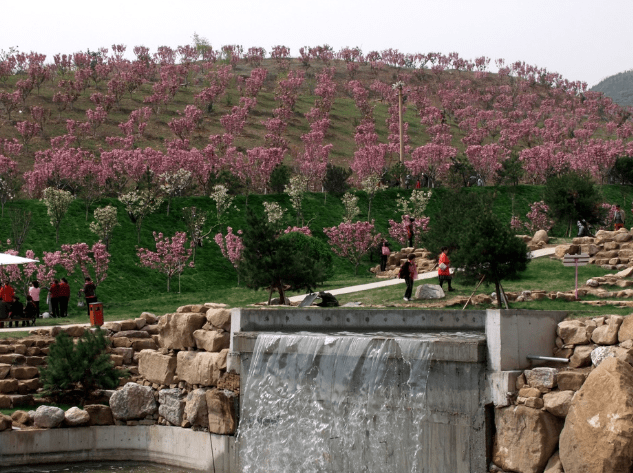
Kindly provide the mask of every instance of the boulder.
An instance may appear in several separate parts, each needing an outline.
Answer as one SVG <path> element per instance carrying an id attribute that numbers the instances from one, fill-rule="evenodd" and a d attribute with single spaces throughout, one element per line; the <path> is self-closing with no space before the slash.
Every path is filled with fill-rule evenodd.
<path id="1" fill-rule="evenodd" d="M 0 409 L 10 409 L 12 406 L 12 400 L 10 396 L 8 395 L 0 394 Z"/>
<path id="2" fill-rule="evenodd" d="M 621 343 L 627 340 L 633 339 L 633 314 L 629 314 L 631 315 L 626 316 L 620 326 L 618 334 L 618 341 Z"/>
<path id="3" fill-rule="evenodd" d="M 123 347 L 120 347 L 116 348 L 112 348 L 112 350 L 111 350 L 113 354 L 121 356 L 123 364 L 128 365 L 132 364 L 133 362 L 133 358 L 134 350 L 131 348 Z"/>
<path id="4" fill-rule="evenodd" d="M 198 330 L 193 333 L 198 348 L 209 352 L 219 352 L 224 349 L 229 348 L 230 342 L 230 332 L 217 330 Z"/>
<path id="5" fill-rule="evenodd" d="M 572 245 L 567 244 L 565 245 L 559 245 L 555 247 L 555 252 L 554 254 L 556 258 L 561 259 L 563 258 L 565 254 L 569 254 L 570 248 Z"/>
<path id="6" fill-rule="evenodd" d="M 558 384 L 558 388 L 562 391 L 575 391 L 579 390 L 582 386 L 586 378 L 584 373 L 568 371 L 569 372 L 560 372 L 557 377 Z"/>
<path id="7" fill-rule="evenodd" d="M 633 382 L 633 367 L 615 358 L 608 358 L 590 373 L 582 387 L 576 394 L 571 404 L 560 439 L 560 457 L 565 473 L 583 472 L 605 473 L 630 471 L 633 460 Z"/>
<path id="8" fill-rule="evenodd" d="M 138 365 L 139 373 L 143 378 L 153 383 L 161 385 L 168 385 L 172 384 L 176 373 L 177 360 L 175 355 L 165 355 L 153 350 L 142 350 L 139 355 L 139 361 Z"/>
<path id="9" fill-rule="evenodd" d="M 556 448 L 558 441 L 558 437 L 563 425 L 562 420 L 545 411 L 519 405 L 495 410 L 495 418 L 496 434 L 493 449 L 493 463 L 504 470 L 523 473 L 541 473 Z"/>
<path id="10" fill-rule="evenodd" d="M 118 322 L 105 322 L 102 327 L 102 329 L 106 330 L 110 330 L 114 332 L 119 332 L 121 329 L 121 324 Z"/>
<path id="11" fill-rule="evenodd" d="M 147 325 L 153 325 L 158 323 L 159 318 L 155 315 L 151 313 L 147 312 L 144 312 L 139 316 L 145 320 Z"/>
<path id="12" fill-rule="evenodd" d="M 81 409 L 77 407 L 72 407 L 65 412 L 65 420 L 66 425 L 71 426 L 76 426 L 85 425 L 89 423 L 90 419 L 90 414 L 85 410 Z"/>
<path id="13" fill-rule="evenodd" d="M 525 370 L 524 372 L 526 380 L 530 387 L 538 389 L 542 392 L 546 392 L 547 390 L 555 388 L 557 384 L 557 374 L 558 370 L 554 368 L 540 367 L 530 370 Z"/>
<path id="14" fill-rule="evenodd" d="M 208 322 L 213 328 L 220 329 L 227 331 L 230 331 L 231 323 L 231 310 L 226 308 L 209 308 L 206 313 L 206 318 Z"/>
<path id="15" fill-rule="evenodd" d="M 137 329 L 136 323 L 134 319 L 130 319 L 123 321 L 119 322 L 121 331 L 133 331 Z"/>
<path id="16" fill-rule="evenodd" d="M 135 318 L 136 328 L 139 330 L 143 329 L 144 326 L 148 324 L 144 318 L 137 318 L 136 320 Z"/>
<path id="17" fill-rule="evenodd" d="M 632 235 L 630 233 L 626 232 L 619 232 L 615 235 L 614 239 L 616 242 L 621 243 L 630 241 L 632 239 Z"/>
<path id="18" fill-rule="evenodd" d="M 544 394 L 543 396 L 544 406 L 545 410 L 557 417 L 564 418 L 566 417 L 575 391 L 569 391 L 556 391 Z"/>
<path id="19" fill-rule="evenodd" d="M 63 422 L 65 418 L 65 414 L 63 410 L 57 407 L 41 405 L 36 409 L 34 417 L 34 423 L 35 427 L 42 428 L 54 428 L 58 426 Z"/>
<path id="20" fill-rule="evenodd" d="M 30 366 L 13 366 L 10 371 L 10 377 L 17 379 L 31 379 L 39 376 L 39 372 L 38 368 Z"/>
<path id="21" fill-rule="evenodd" d="M 32 425 L 33 421 L 33 419 L 31 415 L 27 412 L 23 410 L 15 410 L 11 415 L 12 420 L 16 423 L 18 424 L 25 425 Z"/>
<path id="22" fill-rule="evenodd" d="M 573 320 L 566 320 L 558 324 L 557 331 L 558 336 L 563 339 L 565 345 L 580 345 L 589 344 L 591 340 L 591 335 L 595 329 L 595 324 L 588 324 L 583 320 L 575 319 Z"/>
<path id="23" fill-rule="evenodd" d="M 17 392 L 19 385 L 19 383 L 17 379 L 3 379 L 5 380 L 0 380 L 0 394 L 5 394 Z"/>
<path id="24" fill-rule="evenodd" d="M 157 343 L 152 339 L 131 339 L 131 348 L 135 351 L 139 352 L 146 349 L 155 350 L 158 348 Z"/>
<path id="25" fill-rule="evenodd" d="M 524 403 L 526 407 L 529 407 L 535 409 L 542 409 L 544 405 L 544 401 L 542 398 L 538 397 L 531 397 L 529 398 L 525 398 L 525 399 Z"/>
<path id="26" fill-rule="evenodd" d="M 582 345 L 574 347 L 574 352 L 569 362 L 569 368 L 579 368 L 583 367 L 590 366 L 592 362 L 591 355 L 593 350 L 593 346 L 587 345 Z"/>
<path id="27" fill-rule="evenodd" d="M 13 422 L 11 417 L 8 416 L 1 413 L 0 414 L 0 431 L 11 430 Z"/>
<path id="28" fill-rule="evenodd" d="M 178 313 L 206 313 L 208 309 L 209 308 L 202 304 L 196 304 L 194 305 L 187 305 L 179 307 L 176 311 Z"/>
<path id="29" fill-rule="evenodd" d="M 183 350 L 196 347 L 195 339 L 193 337 L 193 332 L 202 328 L 207 319 L 204 314 L 193 312 L 178 312 L 180 313 L 167 314 L 162 317 L 159 322 L 160 338 L 162 347 L 170 349 Z"/>
<path id="30" fill-rule="evenodd" d="M 111 397 L 109 401 L 113 416 L 115 419 L 124 421 L 136 419 L 141 419 L 156 412 L 158 407 L 151 387 L 147 386 L 142 386 L 135 383 L 127 383 L 122 389 L 115 392 Z"/>
<path id="31" fill-rule="evenodd" d="M 83 336 L 86 330 L 87 329 L 83 326 L 77 325 L 72 325 L 68 326 L 63 326 L 61 327 L 61 331 L 65 332 L 67 334 L 71 337 L 76 338 Z"/>
<path id="32" fill-rule="evenodd" d="M 540 242 L 548 243 L 549 239 L 548 236 L 547 231 L 543 230 L 538 230 L 534 235 L 532 239 L 532 242 L 537 244 Z"/>
<path id="33" fill-rule="evenodd" d="M 445 294 L 441 286 L 437 285 L 429 284 L 422 284 L 424 285 L 419 285 L 416 289 L 414 298 L 419 300 L 434 299 L 440 299 L 445 297 Z"/>
<path id="34" fill-rule="evenodd" d="M 123 330 L 111 336 L 112 339 L 121 338 L 150 338 L 150 334 L 146 331 L 140 330 Z"/>
<path id="35" fill-rule="evenodd" d="M 216 386 L 220 376 L 220 370 L 226 367 L 226 350 L 219 353 L 202 352 L 182 351 L 178 352 L 176 373 L 179 379 L 193 385 L 194 384 L 204 386 Z"/>
<path id="36" fill-rule="evenodd" d="M 228 308 L 228 305 L 223 303 L 220 303 L 208 302 L 203 305 L 207 308 L 219 309 Z"/>
<path id="37" fill-rule="evenodd" d="M 213 389 L 206 392 L 206 400 L 208 412 L 208 416 L 209 432 L 221 435 L 232 435 L 235 433 L 236 425 L 235 396 L 231 393 L 217 389 Z"/>
<path id="38" fill-rule="evenodd" d="M 623 316 L 613 315 L 608 318 L 607 323 L 596 328 L 593 332 L 591 338 L 594 343 L 601 345 L 612 345 L 618 342 L 618 333 L 623 320 Z"/>
<path id="39" fill-rule="evenodd" d="M 0 363 L 0 380 L 6 378 L 10 371 L 12 365 L 4 363 Z"/>
<path id="40" fill-rule="evenodd" d="M 114 425 L 114 419 L 111 408 L 108 405 L 94 404 L 84 406 L 85 411 L 90 415 L 89 425 Z"/>
<path id="41" fill-rule="evenodd" d="M 564 473 L 561 461 L 560 462 L 559 452 L 554 453 L 548 462 L 543 473 Z"/>
<path id="42" fill-rule="evenodd" d="M 158 414 L 164 418 L 173 425 L 180 426 L 183 420 L 183 417 L 185 405 L 185 401 L 183 398 L 183 393 L 181 389 L 163 389 L 159 391 L 159 403 Z"/>
<path id="43" fill-rule="evenodd" d="M 209 421 L 206 399 L 206 389 L 199 388 L 189 393 L 187 396 L 185 408 L 185 414 L 186 418 L 192 425 L 202 427 L 209 427 L 208 419 Z"/>
<path id="44" fill-rule="evenodd" d="M 611 346 L 601 346 L 603 347 L 598 347 L 591 351 L 591 360 L 594 367 L 598 366 L 607 358 L 612 357 L 616 357 L 616 353 Z"/>

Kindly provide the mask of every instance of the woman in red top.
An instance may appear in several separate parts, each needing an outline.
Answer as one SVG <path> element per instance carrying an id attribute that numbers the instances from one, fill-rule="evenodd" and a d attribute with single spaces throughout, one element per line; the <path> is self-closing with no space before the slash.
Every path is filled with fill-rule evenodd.
<path id="1" fill-rule="evenodd" d="M 66 278 L 62 278 L 59 287 L 59 311 L 61 317 L 68 317 L 68 306 L 70 294 L 70 290 L 68 282 Z"/>
<path id="2" fill-rule="evenodd" d="M 448 257 L 448 247 L 442 247 L 441 249 L 442 253 L 440 255 L 438 265 L 439 263 L 438 273 L 440 286 L 443 287 L 444 280 L 448 282 L 448 291 L 455 291 L 452 287 L 452 276 L 450 270 L 450 260 Z"/>
<path id="3" fill-rule="evenodd" d="M 59 293 L 60 289 L 59 282 L 56 278 L 51 285 L 49 289 L 50 296 L 51 316 L 55 318 L 60 316 L 59 307 L 60 295 Z"/>

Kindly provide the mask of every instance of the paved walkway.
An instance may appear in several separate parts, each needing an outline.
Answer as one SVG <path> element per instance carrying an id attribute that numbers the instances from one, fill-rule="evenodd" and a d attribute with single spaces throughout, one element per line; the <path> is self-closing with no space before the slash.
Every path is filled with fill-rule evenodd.
<path id="1" fill-rule="evenodd" d="M 400 284 L 404 284 L 404 280 L 395 278 L 396 279 L 387 279 L 377 282 L 360 285 L 330 290 L 326 291 L 334 296 L 358 292 L 375 289 L 383 287 L 392 286 Z M 556 252 L 554 247 L 531 251 L 531 259 L 552 255 Z M 437 271 L 433 271 L 419 274 L 417 280 L 423 280 L 437 278 Z M 288 298 L 292 302 L 301 302 L 307 295 L 300 295 Z"/>
<path id="2" fill-rule="evenodd" d="M 333 295 L 340 295 L 364 291 L 401 284 L 404 284 L 404 280 L 395 278 L 397 279 L 387 279 L 372 283 L 341 288 L 326 291 Z M 2 328 L 0 332 L 16 332 L 29 331 L 33 329 L 51 328 L 51 326 L 40 325 L 47 319 L 38 319 L 38 324 L 34 327 Z M 546 248 L 537 250 L 531 252 L 531 258 L 537 258 L 547 256 L 554 254 L 556 248 Z M 419 274 L 417 280 L 433 279 L 437 277 L 437 270 L 425 273 Z M 288 299 L 293 302 L 301 302 L 307 295 L 292 296 Z M 82 324 L 70 324 L 73 325 L 90 326 L 89 322 Z"/>

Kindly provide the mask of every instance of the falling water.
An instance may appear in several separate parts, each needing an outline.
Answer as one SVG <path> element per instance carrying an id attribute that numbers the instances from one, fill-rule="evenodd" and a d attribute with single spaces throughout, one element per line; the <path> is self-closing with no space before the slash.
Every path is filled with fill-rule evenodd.
<path id="1" fill-rule="evenodd" d="M 425 441 L 421 425 L 426 417 L 426 388 L 432 342 L 415 338 L 372 337 L 352 334 L 330 335 L 276 335 L 262 334 L 257 339 L 243 396 L 243 408 L 238 435 L 241 471 L 256 472 L 341 472 L 422 472 L 422 451 Z"/>

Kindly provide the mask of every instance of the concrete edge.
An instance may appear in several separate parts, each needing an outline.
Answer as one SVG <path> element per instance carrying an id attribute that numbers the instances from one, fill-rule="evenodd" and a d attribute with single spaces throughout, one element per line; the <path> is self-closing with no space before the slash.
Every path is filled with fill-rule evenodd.
<path id="1" fill-rule="evenodd" d="M 230 473 L 238 470 L 235 444 L 235 437 L 212 434 L 174 427 L 152 425 L 154 426 L 100 426 L 43 430 L 11 431 L 0 432 L 0 463 L 3 467 L 33 465 L 49 463 L 72 463 L 88 461 L 136 461 L 149 462 L 181 468 L 192 471 L 220 473 Z"/>

